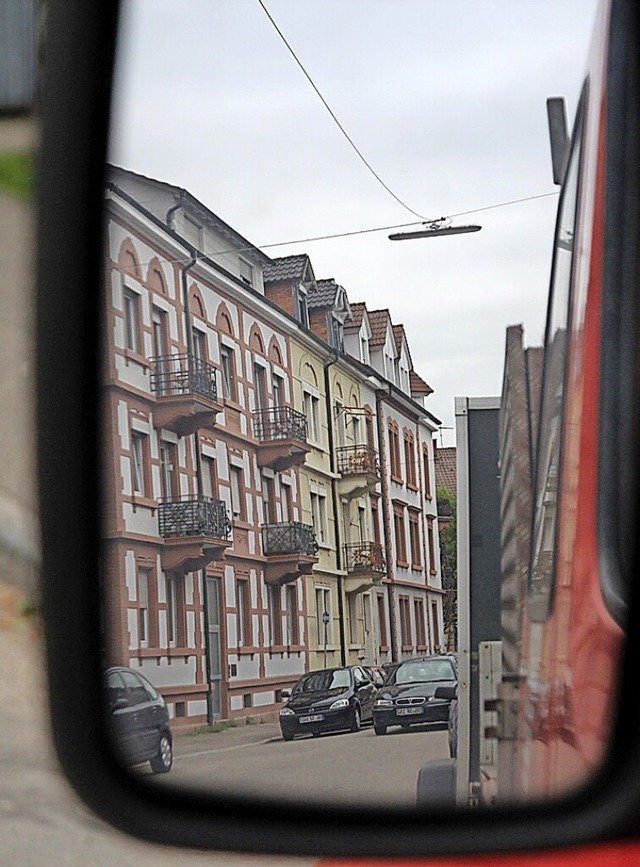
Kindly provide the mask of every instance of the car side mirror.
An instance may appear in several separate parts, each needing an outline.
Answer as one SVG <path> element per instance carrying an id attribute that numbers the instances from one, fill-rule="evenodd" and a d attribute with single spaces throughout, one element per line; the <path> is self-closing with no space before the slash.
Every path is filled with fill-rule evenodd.
<path id="1" fill-rule="evenodd" d="M 453 700 L 457 700 L 457 687 L 453 686 L 440 686 L 435 689 L 434 697 L 440 699 Z"/>
<path id="2" fill-rule="evenodd" d="M 287 699 L 291 697 L 291 691 L 287 689 L 285 689 L 281 691 L 281 696 L 283 699 Z"/>

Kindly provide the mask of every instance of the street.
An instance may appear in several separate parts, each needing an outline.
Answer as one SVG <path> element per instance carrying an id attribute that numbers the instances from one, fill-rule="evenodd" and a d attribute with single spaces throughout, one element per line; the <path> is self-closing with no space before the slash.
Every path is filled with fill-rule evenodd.
<path id="1" fill-rule="evenodd" d="M 448 757 L 447 732 L 412 728 L 409 732 L 394 727 L 384 736 L 377 736 L 369 726 L 356 734 L 342 733 L 297 739 L 291 742 L 282 741 L 277 722 L 262 725 L 239 726 L 217 734 L 176 737 L 174 744 L 175 759 L 172 771 L 168 775 L 155 777 L 160 784 L 228 794 L 233 791 L 245 795 L 313 801 L 321 803 L 333 802 L 355 805 L 415 806 L 418 768 L 428 760 Z"/>

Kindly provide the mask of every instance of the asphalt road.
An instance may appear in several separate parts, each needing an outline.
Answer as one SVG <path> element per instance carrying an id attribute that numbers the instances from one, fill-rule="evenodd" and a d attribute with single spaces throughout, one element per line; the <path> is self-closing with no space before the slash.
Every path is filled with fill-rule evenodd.
<path id="1" fill-rule="evenodd" d="M 415 806 L 418 768 L 428 760 L 448 757 L 447 733 L 417 727 L 407 731 L 393 728 L 384 736 L 376 736 L 372 728 L 363 728 L 358 734 L 344 733 L 297 739 L 291 742 L 282 741 L 277 723 L 228 730 L 216 735 L 176 738 L 174 767 L 168 775 L 155 778 L 161 785 L 227 794 L 231 792 L 246 795 L 299 801 L 303 799 L 323 804 L 334 803 L 355 805 Z"/>

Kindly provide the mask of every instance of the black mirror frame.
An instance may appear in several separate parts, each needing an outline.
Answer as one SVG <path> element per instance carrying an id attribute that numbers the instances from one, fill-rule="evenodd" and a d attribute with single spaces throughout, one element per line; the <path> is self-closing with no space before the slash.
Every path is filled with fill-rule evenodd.
<path id="1" fill-rule="evenodd" d="M 100 555 L 99 380 L 101 261 L 103 255 L 102 214 L 110 102 L 118 10 L 115 0 L 50 0 L 48 22 L 47 73 L 43 88 L 43 135 L 40 155 L 37 324 L 38 428 L 43 557 L 43 596 L 53 737 L 60 763 L 76 791 L 99 815 L 123 830 L 153 841 L 191 847 L 287 854 L 407 856 L 506 851 L 576 844 L 633 832 L 640 809 L 640 722 L 638 598 L 632 600 L 628 642 L 623 668 L 622 701 L 609 760 L 597 778 L 576 796 L 536 807 L 459 811 L 432 808 L 427 818 L 422 811 L 325 809 L 185 793 L 180 799 L 131 775 L 116 762 L 108 741 L 101 683 Z M 630 28 L 637 47 L 638 24 L 635 0 L 613 0 L 620 28 Z M 625 140 L 630 161 L 639 160 L 639 141 Z M 631 87 L 637 116 L 639 80 L 635 69 Z"/>

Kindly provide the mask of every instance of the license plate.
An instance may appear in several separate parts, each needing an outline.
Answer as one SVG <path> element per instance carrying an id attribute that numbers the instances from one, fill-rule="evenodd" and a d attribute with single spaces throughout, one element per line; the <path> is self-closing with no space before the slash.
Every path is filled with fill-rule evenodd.
<path id="1" fill-rule="evenodd" d="M 312 715 L 303 716 L 299 717 L 299 721 L 302 725 L 302 723 L 308 723 L 312 722 L 321 721 L 324 719 L 324 715 L 320 714 L 314 714 Z"/>
<path id="2" fill-rule="evenodd" d="M 423 713 L 425 710 L 421 707 L 409 707 L 405 708 L 397 708 L 397 715 L 399 716 L 418 715 Z"/>

